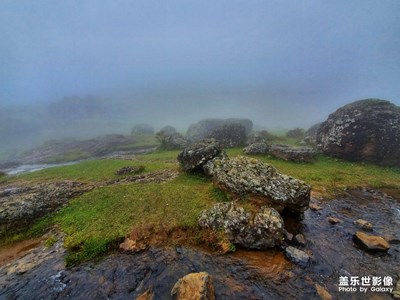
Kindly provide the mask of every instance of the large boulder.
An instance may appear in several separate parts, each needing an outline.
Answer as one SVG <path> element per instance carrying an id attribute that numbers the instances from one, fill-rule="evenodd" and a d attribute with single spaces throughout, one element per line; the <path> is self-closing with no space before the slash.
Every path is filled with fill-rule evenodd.
<path id="1" fill-rule="evenodd" d="M 188 128 L 186 136 L 188 140 L 192 142 L 207 138 L 215 138 L 221 142 L 228 147 L 240 145 L 245 142 L 247 135 L 251 132 L 253 124 L 251 120 L 245 119 L 237 119 L 233 118 L 231 119 L 208 119 L 202 120 L 195 124 L 193 124 Z"/>
<path id="2" fill-rule="evenodd" d="M 400 107 L 393 104 L 388 101 L 376 99 L 368 99 L 354 102 L 340 108 L 335 112 L 330 115 L 326 121 L 322 123 L 318 131 L 317 139 L 317 143 L 321 150 L 325 153 L 332 156 L 355 161 L 375 162 L 390 165 L 400 166 Z"/>
<path id="3" fill-rule="evenodd" d="M 177 133 L 177 131 L 173 126 L 167 125 L 168 126 L 163 126 L 165 127 L 161 128 L 159 132 L 163 132 L 166 135 L 171 135 Z"/>
<path id="4" fill-rule="evenodd" d="M 238 195 L 253 197 L 269 205 L 275 205 L 278 210 L 287 207 L 293 210 L 301 212 L 308 208 L 310 197 L 310 193 L 311 187 L 305 183 L 290 176 L 279 173 L 275 167 L 256 159 L 241 156 L 230 159 L 226 158 L 210 160 L 204 167 L 205 174 L 212 176 L 214 184 L 223 189 Z"/>
<path id="5" fill-rule="evenodd" d="M 268 207 L 263 207 L 257 212 L 247 212 L 243 207 L 239 207 L 233 202 L 215 204 L 211 209 L 202 211 L 199 219 L 199 223 L 202 228 L 206 228 L 214 230 L 223 230 L 231 242 L 251 249 L 264 249 L 276 246 L 282 243 L 284 232 L 284 222 L 282 218 L 275 209 Z"/>
<path id="6" fill-rule="evenodd" d="M 194 143 L 187 147 L 179 154 L 177 158 L 181 165 L 184 170 L 188 172 L 193 171 L 203 171 L 203 166 L 210 160 L 219 156 L 224 155 L 224 153 L 219 143 L 214 139 L 205 139 Z"/>

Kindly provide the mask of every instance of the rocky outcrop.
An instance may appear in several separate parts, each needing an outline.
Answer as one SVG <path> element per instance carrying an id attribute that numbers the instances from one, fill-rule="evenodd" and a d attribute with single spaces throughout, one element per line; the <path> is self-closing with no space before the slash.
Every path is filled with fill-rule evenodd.
<path id="1" fill-rule="evenodd" d="M 376 99 L 368 99 L 354 102 L 340 108 L 335 112 L 330 115 L 326 121 L 322 123 L 318 131 L 317 140 L 318 147 L 326 154 L 336 157 L 354 161 L 360 161 L 373 162 L 391 165 L 400 166 L 400 107 L 393 104 L 388 101 Z"/>
<path id="2" fill-rule="evenodd" d="M 171 296 L 176 300 L 214 300 L 215 298 L 214 289 L 211 277 L 208 273 L 204 272 L 197 273 L 191 273 L 185 276 L 178 280 L 174 286 L 171 292 Z"/>
<path id="3" fill-rule="evenodd" d="M 216 157 L 223 155 L 223 151 L 219 143 L 214 139 L 207 139 L 194 143 L 183 150 L 178 156 L 178 160 L 185 171 L 203 171 L 203 166 L 210 160 Z"/>
<path id="4" fill-rule="evenodd" d="M 222 143 L 223 147 L 231 147 L 243 144 L 247 136 L 251 132 L 253 124 L 251 120 L 245 119 L 206 119 L 202 120 L 195 124 L 193 124 L 188 128 L 186 136 L 189 141 L 193 142 L 208 138 L 215 138 Z"/>
<path id="5" fill-rule="evenodd" d="M 353 237 L 354 242 L 361 246 L 362 247 L 366 250 L 377 251 L 387 251 L 390 247 L 389 243 L 381 237 L 379 236 L 375 236 L 369 235 L 359 231 L 360 232 L 356 232 L 356 233 Z"/>
<path id="6" fill-rule="evenodd" d="M 210 160 L 204 167 L 205 173 L 212 176 L 214 184 L 222 189 L 241 196 L 254 196 L 262 200 L 264 204 L 274 205 L 278 208 L 287 207 L 296 211 L 303 211 L 308 208 L 310 197 L 310 186 L 301 181 L 289 176 L 279 173 L 277 169 L 273 166 L 256 159 L 241 156 L 230 159 L 227 158 Z"/>
<path id="7" fill-rule="evenodd" d="M 291 161 L 299 163 L 309 163 L 314 161 L 316 157 L 316 152 L 314 149 L 305 147 L 297 147 L 286 145 L 279 144 L 275 144 L 270 146 L 269 150 L 269 154 L 277 158 L 282 159 L 287 161 Z"/>
<path id="8" fill-rule="evenodd" d="M 248 212 L 242 207 L 238 206 L 233 202 L 215 204 L 211 209 L 203 211 L 200 216 L 199 223 L 202 228 L 206 228 L 214 230 L 223 230 L 231 242 L 251 249 L 264 249 L 276 246 L 282 243 L 284 231 L 284 223 L 282 218 L 276 210 L 272 208 L 266 207 L 261 208 L 258 212 Z"/>
<path id="9" fill-rule="evenodd" d="M 264 143 L 254 143 L 245 147 L 243 150 L 244 153 L 250 155 L 264 154 L 268 154 L 270 148 L 268 144 Z"/>
<path id="10" fill-rule="evenodd" d="M 43 216 L 50 212 L 54 211 L 69 202 L 70 199 L 83 193 L 93 188 L 80 182 L 68 181 L 61 182 L 34 184 L 26 186 L 10 185 L 0 188 L 0 233 L 8 228 L 22 227 Z"/>
<path id="11" fill-rule="evenodd" d="M 300 140 L 304 137 L 305 132 L 304 129 L 300 128 L 294 128 L 296 129 L 292 129 L 287 132 L 286 135 L 288 138 L 292 138 Z"/>

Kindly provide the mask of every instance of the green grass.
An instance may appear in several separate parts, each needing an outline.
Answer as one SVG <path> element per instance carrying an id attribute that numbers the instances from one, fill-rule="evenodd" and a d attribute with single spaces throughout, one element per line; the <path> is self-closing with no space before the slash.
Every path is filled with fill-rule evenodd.
<path id="1" fill-rule="evenodd" d="M 337 191 L 350 188 L 366 187 L 377 188 L 393 188 L 400 189 L 400 169 L 379 166 L 371 164 L 350 162 L 321 155 L 319 155 L 317 160 L 313 163 L 296 163 L 282 160 L 266 155 L 253 155 L 252 157 L 262 160 L 275 166 L 280 172 L 302 180 L 311 185 L 314 192 L 326 196 L 334 196 Z M 230 157 L 242 155 L 242 149 L 229 149 L 227 152 Z"/>
<path id="2" fill-rule="evenodd" d="M 132 229 L 136 227 L 150 226 L 159 229 L 182 227 L 196 229 L 198 216 L 201 210 L 205 208 L 215 201 L 212 184 L 203 177 L 188 175 L 182 175 L 177 178 L 163 184 L 150 183 L 145 185 L 136 183 L 125 185 L 118 185 L 100 188 L 85 194 L 71 201 L 69 205 L 50 217 L 44 218 L 29 233 L 39 232 L 53 224 L 58 224 L 62 231 L 66 233 L 65 246 L 69 251 L 66 262 L 71 265 L 97 257 L 105 253 L 111 249 L 115 248 Z"/>
<path id="3" fill-rule="evenodd" d="M 88 152 L 77 150 L 72 150 L 70 151 L 65 153 L 61 155 L 58 155 L 54 156 L 47 160 L 47 163 L 61 163 L 75 161 L 90 158 L 91 154 Z"/>
<path id="4" fill-rule="evenodd" d="M 161 230 L 177 228 L 188 228 L 194 231 L 198 230 L 197 219 L 201 210 L 216 202 L 229 201 L 229 196 L 211 184 L 211 180 L 201 176 L 182 174 L 176 178 L 161 184 L 153 183 L 142 184 L 135 183 L 107 186 L 93 190 L 74 199 L 65 208 L 42 219 L 25 231 L 4 238 L 0 242 L 20 240 L 29 237 L 40 235 L 54 225 L 58 225 L 66 234 L 65 245 L 68 250 L 67 264 L 72 265 L 98 257 L 117 247 L 120 242 L 133 230 L 146 226 Z M 346 188 L 353 188 L 367 186 L 375 188 L 388 187 L 400 189 L 400 170 L 367 164 L 347 162 L 319 155 L 317 162 L 306 164 L 298 164 L 277 159 L 264 155 L 254 157 L 276 166 L 281 172 L 303 180 L 312 186 L 314 191 L 325 196 L 332 195 L 332 192 Z M 91 160 L 68 166 L 54 168 L 14 177 L 6 180 L 36 181 L 75 180 L 86 182 L 95 182 L 116 179 L 115 171 L 124 166 L 131 165 L 144 165 L 147 172 L 163 169 L 179 169 L 176 159 L 179 151 L 160 151 L 136 157 L 136 161 L 114 160 Z M 242 155 L 242 149 L 228 149 L 227 153 L 231 157 Z"/>

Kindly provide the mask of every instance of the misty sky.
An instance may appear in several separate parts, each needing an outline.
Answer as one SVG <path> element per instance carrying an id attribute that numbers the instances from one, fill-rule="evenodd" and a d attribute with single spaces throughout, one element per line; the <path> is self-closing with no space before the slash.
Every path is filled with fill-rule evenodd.
<path id="1" fill-rule="evenodd" d="M 165 121 L 171 123 L 178 117 L 174 114 L 187 112 L 187 118 L 194 118 L 226 116 L 249 117 L 257 123 L 283 125 L 305 126 L 320 121 L 343 104 L 363 98 L 382 98 L 400 105 L 400 0 L 340 0 L 330 1 L 320 0 L 200 1 L 176 0 L 142 1 L 83 1 L 1 0 L 0 5 L 0 104 L 7 105 L 57 101 L 65 96 L 94 94 L 116 101 L 147 102 L 151 108 L 158 109 L 165 114 Z M 143 109 L 143 116 L 149 113 L 149 109 Z"/>

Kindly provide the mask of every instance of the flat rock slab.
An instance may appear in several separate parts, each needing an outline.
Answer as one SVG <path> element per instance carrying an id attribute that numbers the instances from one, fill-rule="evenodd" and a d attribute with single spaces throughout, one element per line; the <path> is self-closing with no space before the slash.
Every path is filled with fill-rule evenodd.
<path id="1" fill-rule="evenodd" d="M 171 292 L 171 296 L 176 300 L 215 300 L 214 289 L 212 283 L 211 276 L 206 272 L 199 272 L 197 273 L 191 273 L 183 277 L 177 281 L 173 288 Z"/>

